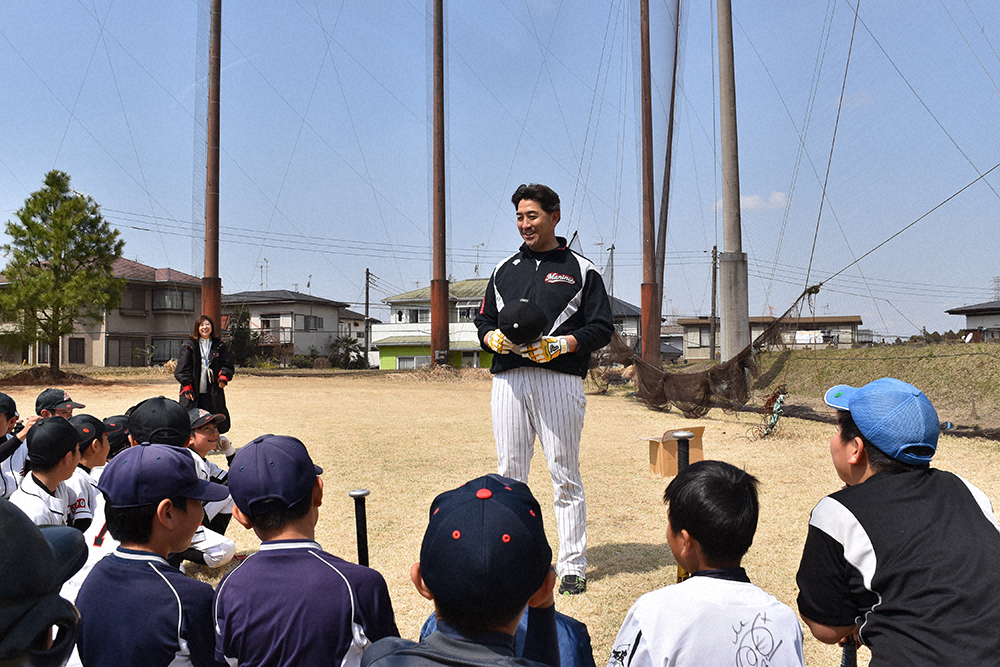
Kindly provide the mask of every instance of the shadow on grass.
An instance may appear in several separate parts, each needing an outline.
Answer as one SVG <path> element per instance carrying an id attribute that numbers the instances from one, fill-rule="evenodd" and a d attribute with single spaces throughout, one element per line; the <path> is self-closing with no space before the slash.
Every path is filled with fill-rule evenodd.
<path id="1" fill-rule="evenodd" d="M 614 543 L 598 545 L 587 549 L 588 570 L 587 578 L 592 581 L 623 573 L 638 573 L 655 571 L 667 566 L 677 565 L 666 542 L 657 544 L 633 543 Z"/>
<path id="2" fill-rule="evenodd" d="M 770 367 L 767 372 L 760 376 L 755 382 L 753 388 L 757 390 L 765 389 L 770 386 L 781 373 L 792 354 L 792 350 L 785 350 L 778 355 L 774 362 Z"/>

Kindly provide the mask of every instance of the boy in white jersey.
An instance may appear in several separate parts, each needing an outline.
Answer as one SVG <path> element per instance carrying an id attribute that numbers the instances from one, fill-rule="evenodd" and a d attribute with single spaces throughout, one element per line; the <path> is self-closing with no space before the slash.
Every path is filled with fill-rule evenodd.
<path id="1" fill-rule="evenodd" d="M 669 503 L 667 541 L 677 563 L 693 575 L 688 580 L 642 595 L 629 611 L 618 634 L 607 667 L 673 667 L 715 665 L 768 665 L 772 667 L 801 667 L 804 663 L 802 630 L 794 611 L 752 583 L 740 565 L 753 540 L 758 518 L 757 480 L 752 475 L 722 461 L 702 461 L 692 464 L 673 479 L 664 492 L 664 502 Z"/>
<path id="2" fill-rule="evenodd" d="M 18 507 L 37 525 L 72 525 L 72 496 L 65 483 L 73 474 L 80 460 L 78 432 L 66 419 L 59 417 L 38 419 L 29 431 L 27 437 L 28 469 L 19 487 L 11 496 L 10 500 Z"/>

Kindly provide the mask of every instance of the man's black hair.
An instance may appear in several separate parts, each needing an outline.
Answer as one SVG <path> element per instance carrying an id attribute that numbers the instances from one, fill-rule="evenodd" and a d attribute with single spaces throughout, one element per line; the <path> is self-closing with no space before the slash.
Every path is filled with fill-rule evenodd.
<path id="1" fill-rule="evenodd" d="M 532 183 L 530 184 L 522 184 L 517 188 L 512 196 L 512 202 L 516 210 L 520 202 L 525 199 L 537 202 L 544 212 L 551 213 L 560 210 L 560 200 L 558 194 L 546 185 Z"/>
<path id="2" fill-rule="evenodd" d="M 919 464 L 909 464 L 892 458 L 867 439 L 861 432 L 849 411 L 837 410 L 837 422 L 840 429 L 840 436 L 843 441 L 847 442 L 857 437 L 862 439 L 870 467 L 875 472 L 906 472 L 914 470 L 925 469 L 929 468 L 929 463 Z M 934 450 L 928 447 L 911 447 L 906 451 L 919 455 L 933 455 Z"/>
<path id="3" fill-rule="evenodd" d="M 752 475 L 730 464 L 720 461 L 709 460 L 692 463 L 668 484 L 664 493 L 664 502 L 669 504 L 668 513 L 671 530 L 675 533 L 685 530 L 698 542 L 707 561 L 711 564 L 720 566 L 738 563 L 751 546 L 757 525 L 759 512 L 758 491 L 759 481 Z"/>
<path id="4" fill-rule="evenodd" d="M 159 503 L 134 507 L 114 507 L 107 503 L 107 497 L 105 497 L 106 527 L 113 537 L 121 543 L 132 544 L 147 544 L 152 536 L 152 522 L 155 516 Z M 172 505 L 182 512 L 187 513 L 187 498 L 170 498 Z"/>
<path id="5" fill-rule="evenodd" d="M 277 500 L 265 502 L 274 504 L 274 509 L 265 508 L 266 512 L 258 509 L 257 513 L 246 515 L 256 528 L 263 531 L 273 531 L 281 528 L 305 516 L 312 507 L 312 492 L 307 497 L 292 505 L 288 506 Z"/>
<path id="6" fill-rule="evenodd" d="M 464 607 L 460 610 L 451 610 L 447 602 L 435 597 L 434 602 L 438 617 L 446 622 L 462 634 L 466 636 L 476 636 L 489 631 L 494 631 L 509 624 L 521 616 L 529 600 L 512 601 L 495 600 L 489 609 L 484 608 L 470 609 Z"/>

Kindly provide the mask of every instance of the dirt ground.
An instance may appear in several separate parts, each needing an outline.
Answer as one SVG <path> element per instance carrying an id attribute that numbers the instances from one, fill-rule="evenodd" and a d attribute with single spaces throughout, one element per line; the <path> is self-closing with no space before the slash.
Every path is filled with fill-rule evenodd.
<path id="1" fill-rule="evenodd" d="M 407 575 L 417 557 L 431 499 L 439 492 L 496 469 L 489 404 L 490 381 L 482 376 L 429 379 L 428 374 L 318 377 L 252 377 L 238 374 L 226 391 L 234 425 L 230 435 L 237 447 L 264 433 L 291 434 L 303 440 L 324 472 L 325 494 L 317 538 L 328 551 L 355 561 L 357 555 L 352 488 L 370 489 L 367 507 L 371 564 L 387 579 L 401 635 L 415 639 L 432 606 L 415 592 Z M 588 624 L 597 665 L 605 664 L 621 622 L 633 601 L 642 593 L 675 582 L 675 564 L 664 539 L 665 509 L 660 500 L 666 481 L 649 471 L 647 437 L 689 426 L 705 426 L 704 457 L 725 460 L 747 469 L 762 480 L 761 517 L 755 542 L 744 563 L 752 580 L 795 609 L 796 588 L 794 579 L 811 509 L 822 496 L 841 486 L 829 460 L 830 425 L 785 418 L 774 436 L 762 441 L 749 437 L 760 417 L 752 414 L 730 415 L 714 410 L 701 420 L 687 420 L 677 413 L 652 412 L 627 396 L 590 395 L 580 457 L 589 510 L 588 591 L 583 596 L 558 598 L 556 608 Z M 79 411 L 102 417 L 118 414 L 141 399 L 160 394 L 174 398 L 178 387 L 168 375 L 100 384 L 63 386 L 88 408 Z M 957 472 L 984 490 L 995 504 L 1000 498 L 1000 481 L 996 475 L 997 443 L 944 435 L 934 465 Z M 548 535 L 555 551 L 557 542 L 547 469 L 539 451 L 529 481 L 544 510 Z M 808 665 L 838 665 L 839 649 L 820 644 L 806 632 L 805 651 Z M 39 387 L 4 387 L 17 402 L 23 415 L 31 412 Z M 242 553 L 257 549 L 258 541 L 234 521 L 228 530 Z M 216 582 L 221 573 L 200 573 L 201 578 Z M 867 663 L 868 653 L 862 648 L 859 663 Z"/>

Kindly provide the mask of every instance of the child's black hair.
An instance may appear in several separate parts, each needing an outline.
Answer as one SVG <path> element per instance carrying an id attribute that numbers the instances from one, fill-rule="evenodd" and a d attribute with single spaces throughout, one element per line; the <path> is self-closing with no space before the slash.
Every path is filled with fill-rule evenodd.
<path id="1" fill-rule="evenodd" d="M 251 522 L 257 529 L 268 532 L 280 529 L 286 525 L 304 517 L 312 507 L 312 493 L 290 507 L 277 500 L 264 501 L 274 507 L 256 513 L 247 515 Z"/>
<path id="2" fill-rule="evenodd" d="M 119 508 L 107 504 L 105 508 L 107 529 L 115 539 L 122 543 L 135 544 L 147 544 L 152 536 L 152 522 L 156 514 L 159 503 L 135 507 Z M 180 511 L 187 513 L 187 498 L 171 498 L 172 505 Z"/>
<path id="3" fill-rule="evenodd" d="M 728 463 L 710 460 L 692 463 L 668 484 L 664 493 L 664 502 L 669 504 L 668 513 L 671 530 L 675 533 L 685 530 L 698 542 L 707 561 L 716 566 L 733 565 L 739 562 L 751 546 L 757 525 L 759 510 L 758 491 L 759 481 L 752 475 Z"/>

